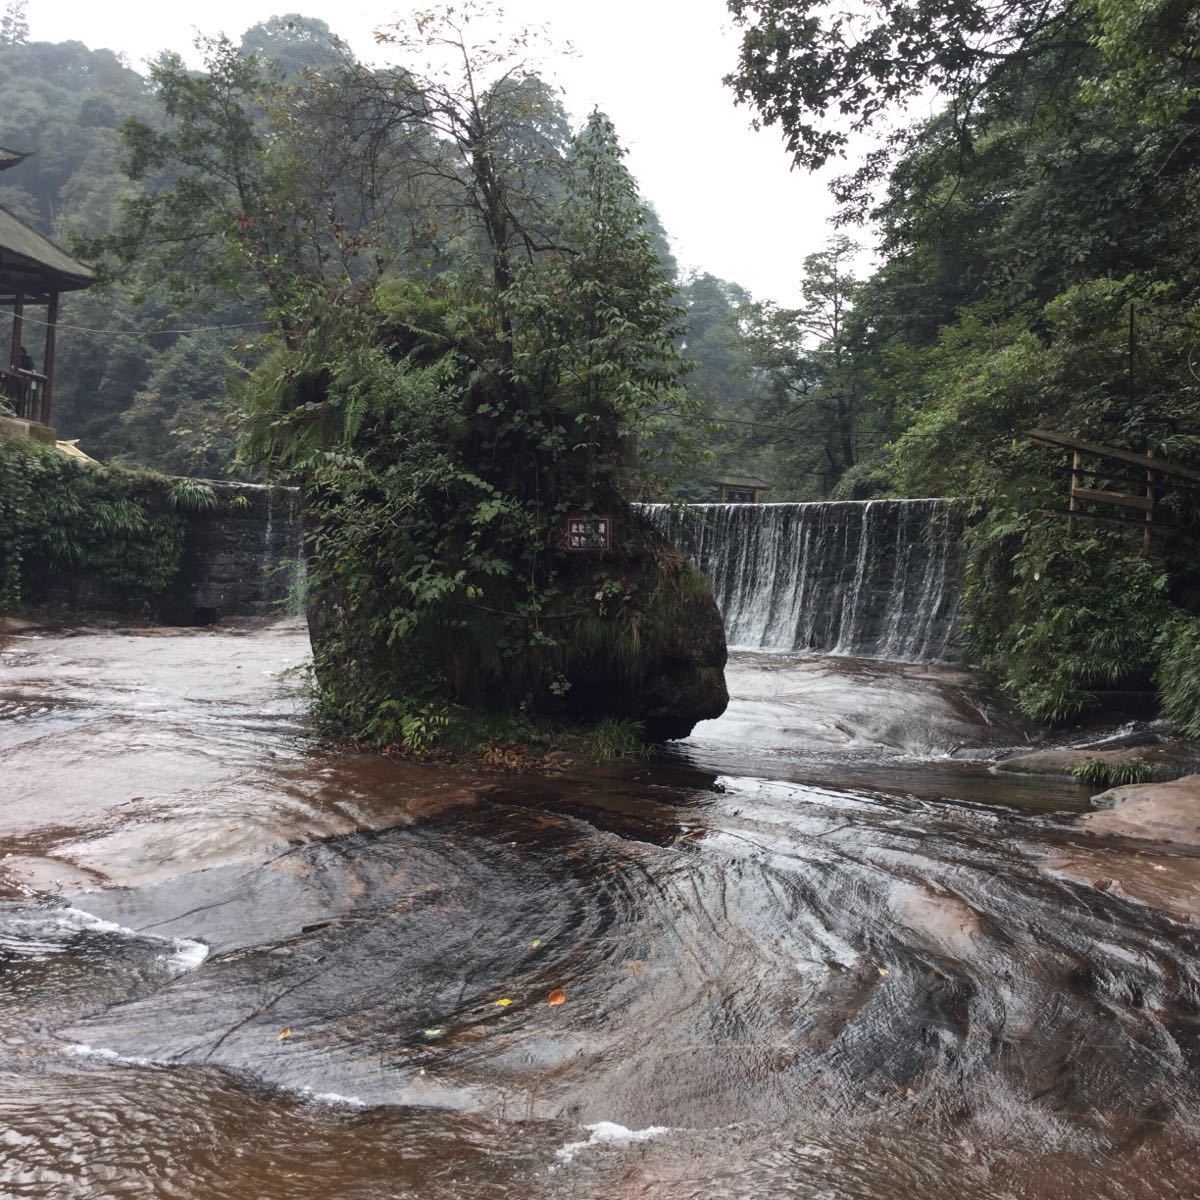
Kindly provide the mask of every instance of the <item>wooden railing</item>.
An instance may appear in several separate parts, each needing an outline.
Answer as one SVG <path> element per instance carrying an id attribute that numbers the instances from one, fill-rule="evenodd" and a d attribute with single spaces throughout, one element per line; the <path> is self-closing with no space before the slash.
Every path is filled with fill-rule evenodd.
<path id="1" fill-rule="evenodd" d="M 0 369 L 0 394 L 6 399 L 18 418 L 45 423 L 45 392 L 46 376 L 34 371 L 24 371 L 11 368 L 7 370 Z"/>
<path id="2" fill-rule="evenodd" d="M 1171 491 L 1200 493 L 1200 471 L 1161 460 L 1149 452 L 1143 454 L 1102 444 L 1087 442 L 1071 436 L 1042 429 L 1028 431 L 1029 438 L 1072 452 L 1067 510 L 1043 510 L 1068 517 L 1068 532 L 1074 534 L 1079 519 L 1138 526 L 1142 531 L 1144 551 L 1149 552 L 1153 532 L 1173 526 L 1165 519 L 1159 504 L 1163 495 Z M 1086 486 L 1087 479 L 1096 475 L 1128 484 L 1129 491 Z M 1096 505 L 1125 511 L 1098 513 L 1089 508 Z M 1088 466 L 1084 459 L 1097 460 L 1098 466 Z M 1129 467 L 1133 468 L 1138 478 L 1129 478 Z"/>

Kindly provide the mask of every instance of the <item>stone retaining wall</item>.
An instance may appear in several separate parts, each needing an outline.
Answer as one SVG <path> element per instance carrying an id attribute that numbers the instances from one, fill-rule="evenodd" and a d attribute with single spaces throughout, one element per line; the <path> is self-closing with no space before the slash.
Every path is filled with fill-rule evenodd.
<path id="1" fill-rule="evenodd" d="M 179 607 L 175 620 L 204 624 L 230 616 L 264 616 L 302 610 L 303 569 L 298 490 L 291 488 L 209 481 L 220 502 L 214 511 L 189 515 L 176 600 Z"/>

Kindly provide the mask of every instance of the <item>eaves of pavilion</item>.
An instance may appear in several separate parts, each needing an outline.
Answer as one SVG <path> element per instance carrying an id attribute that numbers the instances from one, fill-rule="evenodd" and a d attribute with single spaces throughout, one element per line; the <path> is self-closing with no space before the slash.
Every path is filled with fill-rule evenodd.
<path id="1" fill-rule="evenodd" d="M 50 426 L 52 419 L 55 347 L 60 294 L 88 288 L 94 280 L 93 272 L 7 210 L 0 206 L 0 309 L 11 310 L 12 329 L 11 349 L 6 366 L 0 342 L 0 393 L 8 399 L 18 418 Z M 29 348 L 31 358 L 41 351 L 40 363 L 35 360 L 35 370 L 21 368 L 21 348 Z M 19 163 L 0 147 L 0 169 Z M 45 312 L 35 315 L 29 309 L 41 309 Z"/>

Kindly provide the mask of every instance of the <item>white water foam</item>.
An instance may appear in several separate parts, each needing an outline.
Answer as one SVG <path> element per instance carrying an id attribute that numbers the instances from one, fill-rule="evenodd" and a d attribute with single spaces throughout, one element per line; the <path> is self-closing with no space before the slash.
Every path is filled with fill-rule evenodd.
<path id="1" fill-rule="evenodd" d="M 663 1126 L 650 1126 L 641 1130 L 631 1130 L 617 1123 L 603 1121 L 583 1126 L 591 1134 L 587 1140 L 565 1144 L 556 1151 L 556 1157 L 562 1164 L 569 1164 L 580 1151 L 599 1145 L 624 1145 L 646 1141 L 670 1132 L 670 1128 Z"/>
<path id="2" fill-rule="evenodd" d="M 764 504 L 645 505 L 641 509 L 668 539 L 683 550 L 711 581 L 731 648 L 805 654 L 809 653 L 918 662 L 954 662 L 959 656 L 961 629 L 959 610 L 963 517 L 953 502 L 935 499 Z"/>
<path id="3" fill-rule="evenodd" d="M 334 1092 L 313 1093 L 309 1088 L 301 1088 L 300 1093 L 313 1102 L 332 1106 L 362 1109 L 368 1107 L 367 1102 L 355 1096 L 349 1096 Z"/>
<path id="4" fill-rule="evenodd" d="M 73 906 L 18 914 L 5 914 L 0 932 L 0 943 L 10 952 L 29 958 L 46 957 L 69 953 L 69 939 L 79 933 L 107 933 L 153 942 L 160 942 L 168 949 L 164 960 L 173 974 L 180 975 L 197 968 L 208 957 L 209 949 L 203 942 L 185 938 L 168 938 L 142 932 L 96 916 Z"/>
<path id="5" fill-rule="evenodd" d="M 63 1046 L 64 1052 L 78 1057 L 98 1059 L 123 1065 L 128 1065 L 144 1067 L 169 1065 L 163 1061 L 134 1056 L 124 1056 L 110 1049 L 92 1046 L 84 1043 L 68 1043 Z"/>

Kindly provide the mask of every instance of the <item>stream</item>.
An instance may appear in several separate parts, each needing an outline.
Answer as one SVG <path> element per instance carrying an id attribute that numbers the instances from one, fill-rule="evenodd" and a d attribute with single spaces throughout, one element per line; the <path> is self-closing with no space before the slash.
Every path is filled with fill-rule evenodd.
<path id="1" fill-rule="evenodd" d="M 1197 1197 L 1200 1182 L 1200 856 L 1183 848 L 1086 836 L 1077 824 L 1090 792 L 1072 781 L 996 774 L 993 761 L 1037 737 L 960 668 L 742 652 L 730 659 L 730 710 L 651 762 L 533 777 L 332 752 L 309 737 L 304 718 L 306 632 L 295 622 L 189 629 L 28 631 L 0 640 L 0 1196 L 204 1200 L 488 1200 L 504 1198 L 911 1200 Z"/>

